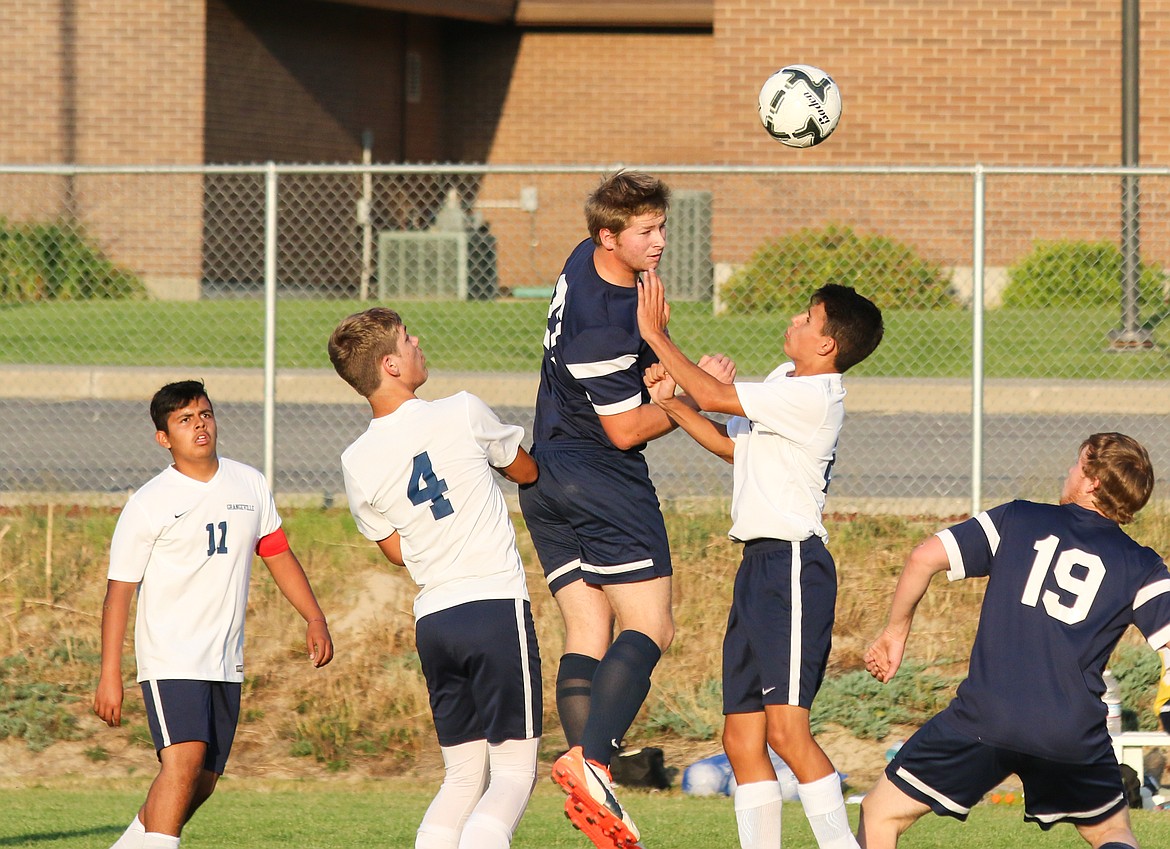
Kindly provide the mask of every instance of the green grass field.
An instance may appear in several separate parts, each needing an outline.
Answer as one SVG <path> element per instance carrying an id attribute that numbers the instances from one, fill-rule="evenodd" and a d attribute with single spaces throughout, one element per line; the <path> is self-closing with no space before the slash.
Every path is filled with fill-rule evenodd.
<path id="1" fill-rule="evenodd" d="M 415 831 L 435 788 L 404 779 L 359 783 L 234 780 L 229 777 L 183 832 L 183 844 L 186 848 L 240 846 L 257 849 L 410 849 Z M 35 787 L 4 790 L 5 804 L 0 807 L 0 846 L 42 849 L 104 849 L 118 837 L 141 802 L 147 783 L 135 782 L 133 786 L 101 787 Z M 626 791 L 623 795 L 641 829 L 647 849 L 705 849 L 738 846 L 732 804 L 726 797 L 692 798 L 674 790 L 663 793 Z M 910 830 L 900 844 L 905 849 L 946 849 L 958 845 L 971 849 L 1069 849 L 1086 846 L 1071 826 L 1059 826 L 1048 833 L 1022 821 L 1022 806 L 978 805 L 967 824 L 929 815 Z M 515 849 L 585 849 L 592 845 L 571 827 L 563 815 L 563 795 L 543 777 L 513 842 Z M 1145 847 L 1170 846 L 1170 813 L 1136 811 L 1133 818 L 1136 834 Z M 815 845 L 799 803 L 787 803 L 784 809 L 784 845 L 793 849 Z M 850 819 L 855 827 L 858 806 L 850 805 Z"/>
<path id="2" fill-rule="evenodd" d="M 0 306 L 0 363 L 66 365 L 256 367 L 263 365 L 263 303 L 239 300 L 185 303 L 133 301 L 49 302 Z M 1119 325 L 1116 311 L 1108 308 L 1062 309 L 989 310 L 985 328 L 985 366 L 988 377 L 1071 379 L 1165 379 L 1170 377 L 1170 354 L 1162 348 L 1121 355 L 1107 351 L 1107 334 Z M 539 366 L 546 302 L 501 300 L 489 302 L 450 302 L 418 301 L 394 304 L 403 314 L 411 332 L 419 334 L 433 370 L 535 373 Z M 926 312 L 886 310 L 886 339 L 875 355 L 855 369 L 857 375 L 911 377 L 966 377 L 971 371 L 971 315 L 956 309 Z M 782 360 L 782 338 L 788 315 L 714 316 L 709 303 L 675 303 L 671 327 L 676 341 L 692 356 L 719 349 L 734 357 L 744 375 L 766 374 Z M 277 309 L 277 359 L 279 368 L 329 368 L 324 346 L 328 335 L 339 319 L 368 305 L 354 301 L 282 300 Z"/>

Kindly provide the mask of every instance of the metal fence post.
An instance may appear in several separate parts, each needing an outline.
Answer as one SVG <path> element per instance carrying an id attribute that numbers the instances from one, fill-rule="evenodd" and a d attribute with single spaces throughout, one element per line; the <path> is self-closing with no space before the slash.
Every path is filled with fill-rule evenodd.
<path id="1" fill-rule="evenodd" d="M 982 503 L 984 366 L 983 361 L 985 235 L 984 231 L 985 173 L 982 165 L 976 165 L 973 176 L 973 193 L 972 320 L 973 326 L 972 349 L 972 426 L 971 515 L 978 515 Z"/>
<path id="2" fill-rule="evenodd" d="M 275 492 L 275 386 L 277 251 L 277 195 L 278 177 L 275 162 L 268 161 L 265 174 L 264 274 L 265 290 L 264 392 L 263 410 L 264 472 L 270 486 Z"/>

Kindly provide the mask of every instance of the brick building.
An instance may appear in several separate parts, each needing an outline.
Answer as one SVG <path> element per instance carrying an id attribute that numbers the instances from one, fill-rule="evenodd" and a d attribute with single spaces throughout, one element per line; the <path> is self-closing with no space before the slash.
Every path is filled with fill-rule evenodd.
<path id="1" fill-rule="evenodd" d="M 374 162 L 925 165 L 1117 165 L 1121 156 L 1121 0 L 814 0 L 432 0 L 113 0 L 13 0 L 0 5 L 1 164 L 140 165 L 278 162 L 360 162 L 363 135 L 371 139 Z M 12 192 L 1 213 L 10 218 L 76 214 L 113 246 L 151 242 L 151 248 L 122 248 L 126 260 L 145 271 L 158 291 L 189 289 L 195 264 L 209 262 L 203 211 L 214 192 L 197 177 L 156 183 L 144 205 L 140 188 L 113 191 L 107 179 L 99 194 L 85 176 L 59 178 L 54 191 Z M 845 114 L 832 142 L 797 153 L 768 140 L 755 119 L 757 85 L 779 65 L 796 61 L 829 68 L 844 92 Z M 1141 21 L 1141 149 L 1143 165 L 1170 165 L 1170 0 L 1145 0 Z M 759 220 L 782 206 L 800 212 L 813 199 L 781 183 L 772 195 L 716 199 L 716 214 L 740 203 L 746 218 Z M 844 181 L 819 186 L 866 221 L 865 201 Z M 734 236 L 716 234 L 715 251 L 735 251 L 759 237 L 750 229 Z M 163 242 L 133 236 L 166 219 Z"/>

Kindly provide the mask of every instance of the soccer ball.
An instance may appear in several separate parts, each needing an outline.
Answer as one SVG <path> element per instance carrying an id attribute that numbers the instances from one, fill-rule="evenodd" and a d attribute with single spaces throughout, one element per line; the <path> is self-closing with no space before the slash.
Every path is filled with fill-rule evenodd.
<path id="1" fill-rule="evenodd" d="M 834 131 L 841 117 L 842 105 L 839 87 L 826 72 L 814 66 L 796 64 L 783 67 L 767 79 L 760 90 L 758 102 L 759 117 L 765 129 L 773 138 L 790 147 L 803 148 L 821 143 Z"/>

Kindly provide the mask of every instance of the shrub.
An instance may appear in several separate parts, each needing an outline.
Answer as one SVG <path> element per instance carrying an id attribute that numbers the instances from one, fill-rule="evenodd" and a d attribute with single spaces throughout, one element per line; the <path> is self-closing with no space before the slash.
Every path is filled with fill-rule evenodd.
<path id="1" fill-rule="evenodd" d="M 0 302 L 26 302 L 44 300 L 66 300 L 140 298 L 145 296 L 145 287 L 135 275 L 115 265 L 96 248 L 88 244 L 83 233 L 71 226 L 37 223 L 14 225 L 0 218 Z"/>
<path id="2" fill-rule="evenodd" d="M 1120 249 L 1110 242 L 1057 241 L 1036 243 L 1032 252 L 1008 269 L 1009 282 L 1004 292 L 1003 304 L 1012 307 L 1087 307 L 1120 303 L 1123 258 Z M 1158 263 L 1143 263 L 1140 269 L 1139 286 L 1139 302 L 1152 303 L 1161 300 L 1165 274 Z"/>
<path id="3" fill-rule="evenodd" d="M 888 683 L 883 685 L 864 671 L 851 672 L 836 678 L 826 678 L 811 711 L 810 722 L 815 734 L 828 723 L 840 724 L 858 738 L 880 740 L 888 734 L 892 725 L 920 725 L 944 708 L 953 698 L 959 679 L 941 676 L 916 665 L 903 663 L 897 675 Z"/>
<path id="4" fill-rule="evenodd" d="M 10 737 L 23 740 L 31 751 L 40 752 L 56 741 L 79 739 L 82 735 L 68 705 L 79 699 L 61 685 L 44 681 L 22 680 L 27 667 L 22 658 L 5 658 L 0 673 L 0 741 Z"/>
<path id="5" fill-rule="evenodd" d="M 1110 667 L 1120 686 L 1123 710 L 1123 723 L 1126 730 L 1159 730 L 1160 726 L 1153 710 L 1153 701 L 1162 672 L 1162 665 L 1160 655 L 1144 644 L 1137 645 L 1124 642 L 1119 644 L 1110 661 Z"/>
<path id="6" fill-rule="evenodd" d="M 852 286 L 883 308 L 923 309 L 950 306 L 949 282 L 942 268 L 919 257 L 911 248 L 880 236 L 859 236 L 847 227 L 831 225 L 823 229 L 805 229 L 760 247 L 745 266 L 732 275 L 720 292 L 727 309 L 731 313 L 774 312 L 795 313 L 805 308 L 812 293 L 824 284 L 835 283 Z"/>

